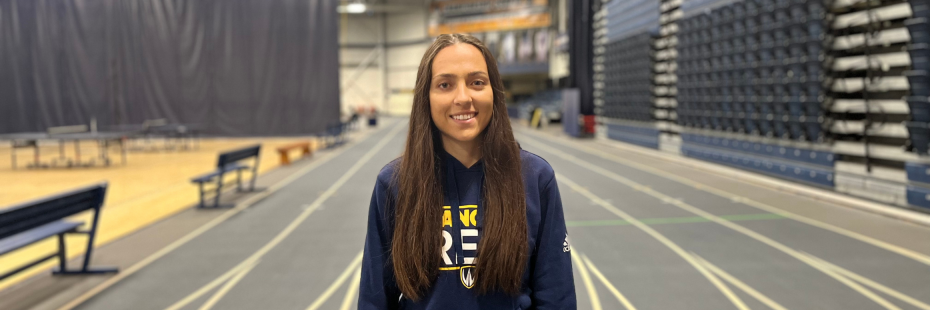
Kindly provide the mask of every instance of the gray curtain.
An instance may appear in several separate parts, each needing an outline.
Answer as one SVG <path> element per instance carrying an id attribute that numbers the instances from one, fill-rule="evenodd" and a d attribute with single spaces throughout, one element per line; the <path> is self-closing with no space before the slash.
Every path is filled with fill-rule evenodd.
<path id="1" fill-rule="evenodd" d="M 318 132 L 339 118 L 338 16 L 334 0 L 0 0 L 0 133 L 32 131 L 44 131 L 47 127 L 88 123 L 94 117 L 100 128 L 123 124 L 140 124 L 147 119 L 166 118 L 173 122 L 202 124 L 206 134 L 227 135 L 297 135 Z"/>

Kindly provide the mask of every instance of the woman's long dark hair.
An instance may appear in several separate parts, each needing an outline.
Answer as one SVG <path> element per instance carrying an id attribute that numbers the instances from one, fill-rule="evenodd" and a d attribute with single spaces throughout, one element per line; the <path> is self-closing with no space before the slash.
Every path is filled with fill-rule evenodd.
<path id="1" fill-rule="evenodd" d="M 482 193 L 483 229 L 476 256 L 475 286 L 480 294 L 498 290 L 514 295 L 519 293 L 528 253 L 526 209 L 519 148 L 514 138 L 505 103 L 503 84 L 494 58 L 486 46 L 473 36 L 460 34 L 446 34 L 438 37 L 425 53 L 419 66 L 406 146 L 395 178 L 398 191 L 395 210 L 392 256 L 397 285 L 407 299 L 419 300 L 437 278 L 441 262 L 443 187 L 441 157 L 443 149 L 439 130 L 431 119 L 430 94 L 433 61 L 440 50 L 454 44 L 469 44 L 477 48 L 484 56 L 493 93 L 493 113 L 488 125 L 478 137 L 485 176 Z"/>

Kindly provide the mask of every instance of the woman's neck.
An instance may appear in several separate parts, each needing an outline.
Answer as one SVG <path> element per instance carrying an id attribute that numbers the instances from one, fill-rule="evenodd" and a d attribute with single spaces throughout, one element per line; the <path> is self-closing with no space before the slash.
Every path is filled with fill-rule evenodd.
<path id="1" fill-rule="evenodd" d="M 481 157 L 481 153 L 476 140 L 466 142 L 458 141 L 443 135 L 442 140 L 444 150 L 455 158 L 467 168 L 472 167 Z"/>

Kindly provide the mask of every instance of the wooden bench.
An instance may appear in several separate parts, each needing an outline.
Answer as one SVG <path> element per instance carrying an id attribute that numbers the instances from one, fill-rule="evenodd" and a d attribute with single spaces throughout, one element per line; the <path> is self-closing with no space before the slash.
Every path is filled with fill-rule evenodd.
<path id="1" fill-rule="evenodd" d="M 89 268 L 94 242 L 107 186 L 106 182 L 12 206 L 0 210 L 0 256 L 54 236 L 58 236 L 58 249 L 56 253 L 41 257 L 36 260 L 0 276 L 0 281 L 52 258 L 58 258 L 60 267 L 52 273 L 60 275 L 110 273 L 117 272 L 117 268 Z M 88 241 L 82 268 L 77 270 L 69 270 L 66 266 L 67 261 L 65 243 L 65 235 L 75 233 L 88 235 Z M 93 220 L 88 230 L 78 230 L 85 222 L 70 221 L 65 218 L 85 211 L 93 211 Z"/>
<path id="2" fill-rule="evenodd" d="M 217 169 L 213 171 L 193 178 L 191 182 L 199 184 L 200 196 L 200 202 L 197 208 L 205 208 L 206 191 L 205 184 L 216 180 L 216 186 L 210 191 L 214 192 L 214 202 L 213 207 L 218 207 L 223 186 L 223 177 L 226 173 L 237 172 L 237 191 L 243 192 L 242 181 L 242 170 L 251 170 L 251 178 L 249 191 L 254 191 L 258 168 L 260 161 L 259 154 L 261 145 L 252 146 L 219 154 Z M 255 159 L 251 167 L 237 162 L 253 158 Z"/>
<path id="3" fill-rule="evenodd" d="M 291 161 L 290 162 L 289 155 L 289 151 L 296 149 L 302 150 L 302 156 L 307 157 L 312 155 L 312 151 L 309 142 L 298 142 L 278 147 L 277 150 L 280 156 L 280 161 L 281 165 L 289 165 Z"/>

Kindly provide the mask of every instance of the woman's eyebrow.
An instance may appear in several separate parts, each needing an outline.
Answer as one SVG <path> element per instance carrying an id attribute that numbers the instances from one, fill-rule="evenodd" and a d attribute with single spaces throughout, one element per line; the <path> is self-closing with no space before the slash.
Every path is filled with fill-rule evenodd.
<path id="1" fill-rule="evenodd" d="M 449 73 L 441 73 L 443 74 L 438 74 L 433 77 L 435 78 L 455 78 L 456 76 L 455 74 Z M 473 71 L 468 74 L 468 76 L 483 75 L 487 76 L 488 75 L 486 72 L 482 71 Z"/>

